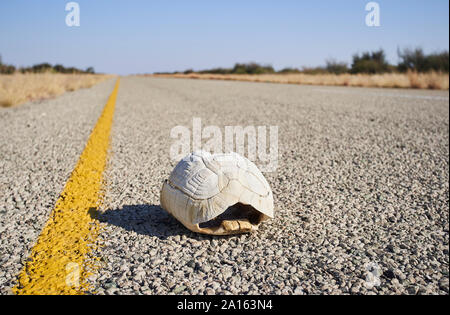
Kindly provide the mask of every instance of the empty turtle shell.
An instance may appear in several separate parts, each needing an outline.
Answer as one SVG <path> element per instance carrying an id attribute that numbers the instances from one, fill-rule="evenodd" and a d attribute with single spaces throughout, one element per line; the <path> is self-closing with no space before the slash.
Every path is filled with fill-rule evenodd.
<path id="1" fill-rule="evenodd" d="M 258 225 L 263 221 L 274 216 L 273 194 L 267 181 L 254 163 L 236 153 L 218 154 L 211 155 L 209 152 L 198 151 L 188 155 L 178 163 L 168 179 L 164 182 L 161 192 L 161 206 L 178 220 L 186 227 L 192 231 L 207 234 L 224 235 L 251 232 L 257 229 Z"/>

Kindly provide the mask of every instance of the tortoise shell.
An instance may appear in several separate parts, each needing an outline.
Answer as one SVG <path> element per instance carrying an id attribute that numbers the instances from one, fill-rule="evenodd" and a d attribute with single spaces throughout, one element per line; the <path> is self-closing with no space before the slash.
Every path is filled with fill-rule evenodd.
<path id="1" fill-rule="evenodd" d="M 212 154 L 202 151 L 198 151 L 188 155 L 177 164 L 170 176 L 164 183 L 161 192 L 161 206 L 189 229 L 195 232 L 220 235 L 242 233 L 254 231 L 262 221 L 274 217 L 273 194 L 267 181 L 254 163 L 236 153 L 218 154 Z"/>

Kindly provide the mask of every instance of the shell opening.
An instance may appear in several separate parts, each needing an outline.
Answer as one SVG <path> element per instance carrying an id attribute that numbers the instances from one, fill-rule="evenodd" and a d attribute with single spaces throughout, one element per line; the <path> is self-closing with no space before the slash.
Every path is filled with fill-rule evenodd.
<path id="1" fill-rule="evenodd" d="M 214 229 L 218 228 L 223 225 L 223 222 L 236 221 L 247 221 L 251 224 L 255 226 L 262 222 L 264 218 L 264 214 L 260 212 L 251 206 L 240 203 L 236 203 L 235 205 L 229 207 L 220 215 L 213 219 L 199 224 L 199 227 L 203 229 Z"/>

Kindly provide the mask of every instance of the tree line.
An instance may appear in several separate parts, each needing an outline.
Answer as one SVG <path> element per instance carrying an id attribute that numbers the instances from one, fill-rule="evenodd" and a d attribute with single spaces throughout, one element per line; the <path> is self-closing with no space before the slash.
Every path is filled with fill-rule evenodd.
<path id="1" fill-rule="evenodd" d="M 78 74 L 94 74 L 95 72 L 94 67 L 89 67 L 84 70 L 73 67 L 65 67 L 60 64 L 52 65 L 48 63 L 42 63 L 38 64 L 28 67 L 21 67 L 17 68 L 13 65 L 7 64 L 3 64 L 1 56 L 0 57 L 0 74 L 13 74 L 17 72 L 22 73 L 55 73 Z"/>
<path id="2" fill-rule="evenodd" d="M 434 71 L 438 72 L 449 73 L 449 51 L 426 54 L 420 47 L 415 49 L 399 49 L 397 53 L 400 60 L 396 66 L 388 63 L 384 50 L 369 51 L 353 55 L 351 64 L 344 62 L 340 62 L 333 59 L 327 60 L 325 66 L 315 67 L 311 68 L 305 67 L 301 69 L 295 68 L 285 68 L 277 71 L 270 65 L 262 65 L 253 62 L 249 63 L 238 63 L 232 68 L 217 68 L 195 71 L 191 69 L 181 72 L 177 71 L 171 73 L 176 74 L 182 73 L 187 74 L 191 73 L 210 74 L 266 74 L 279 73 L 283 74 L 292 73 L 319 74 L 342 74 L 347 73 L 356 74 L 360 73 L 371 74 L 378 74 L 394 72 L 405 72 L 409 71 L 420 72 L 427 72 Z M 166 72 L 159 72 L 156 74 L 170 74 Z"/>

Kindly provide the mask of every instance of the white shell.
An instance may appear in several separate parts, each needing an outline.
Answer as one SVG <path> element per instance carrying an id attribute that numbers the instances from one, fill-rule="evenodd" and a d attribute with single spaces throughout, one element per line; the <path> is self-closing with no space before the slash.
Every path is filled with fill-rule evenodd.
<path id="1" fill-rule="evenodd" d="M 202 151 L 198 151 L 188 155 L 180 161 L 172 172 L 168 180 L 164 182 L 161 192 L 161 206 L 189 229 L 195 232 L 220 235 L 241 233 L 256 230 L 259 223 L 264 220 L 274 217 L 273 195 L 268 183 L 254 163 L 236 153 L 222 154 L 212 154 Z M 200 224 L 213 220 L 235 205 L 240 205 L 235 212 L 243 212 L 245 208 L 258 215 L 257 220 L 250 221 L 245 219 L 223 220 L 220 226 L 212 227 L 200 227 Z"/>

